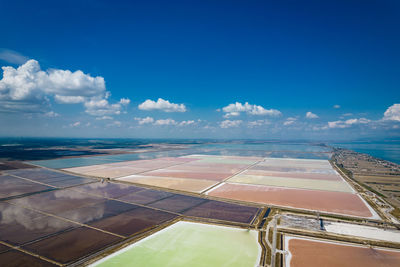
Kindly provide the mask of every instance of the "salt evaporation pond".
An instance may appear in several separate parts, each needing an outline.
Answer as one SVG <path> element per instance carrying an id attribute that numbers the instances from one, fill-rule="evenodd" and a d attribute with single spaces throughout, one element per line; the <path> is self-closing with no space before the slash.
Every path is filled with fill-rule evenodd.
<path id="1" fill-rule="evenodd" d="M 258 235 L 257 231 L 229 227 L 195 223 L 181 221 L 110 255 L 92 265 L 93 266 L 202 266 L 257 266 L 261 253 L 261 249 L 258 243 Z"/>
<path id="2" fill-rule="evenodd" d="M 324 226 L 327 232 L 346 235 L 362 237 L 370 239 L 383 240 L 391 242 L 395 242 L 400 243 L 400 231 L 395 230 L 391 229 L 383 229 L 369 226 L 344 223 L 332 222 L 325 222 Z"/>

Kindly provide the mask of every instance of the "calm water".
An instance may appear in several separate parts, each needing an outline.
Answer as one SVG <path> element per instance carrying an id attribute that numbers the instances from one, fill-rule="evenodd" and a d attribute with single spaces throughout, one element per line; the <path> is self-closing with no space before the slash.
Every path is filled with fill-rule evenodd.
<path id="1" fill-rule="evenodd" d="M 332 146 L 350 149 L 361 153 L 365 153 L 378 158 L 390 161 L 395 163 L 400 164 L 400 141 L 394 141 L 390 142 L 363 142 L 341 143 L 337 143 L 331 144 Z"/>
<path id="2" fill-rule="evenodd" d="M 223 155 L 246 156 L 273 157 L 285 157 L 304 158 L 327 159 L 330 157 L 329 148 L 316 144 L 309 143 L 281 142 L 243 141 L 217 142 L 206 142 L 199 140 L 184 141 L 160 140 L 100 140 L 100 148 L 118 148 L 135 147 L 135 145 L 149 143 L 176 143 L 187 144 L 187 149 L 167 151 L 163 152 L 153 152 L 136 154 L 110 155 L 64 159 L 35 162 L 34 163 L 51 168 L 64 168 L 131 160 L 148 159 L 169 156 L 181 156 L 191 154 L 204 154 Z M 400 140 L 398 141 L 362 142 L 353 142 L 331 143 L 328 145 L 350 149 L 358 152 L 363 153 L 400 164 Z M 52 145 L 57 145 L 56 141 L 65 146 L 75 146 L 78 141 L 78 145 L 87 145 L 88 140 L 78 140 L 73 142 L 66 140 L 50 140 Z M 21 149 L 29 148 L 29 145 L 24 144 Z M 39 140 L 43 143 L 39 144 L 42 147 L 45 141 Z M 10 148 L 15 152 L 15 147 Z"/>
<path id="3" fill-rule="evenodd" d="M 330 149 L 324 146 L 313 144 L 282 143 L 244 142 L 227 142 L 229 143 L 199 144 L 194 144 L 188 145 L 186 149 L 182 149 L 158 152 L 147 152 L 131 154 L 110 155 L 87 157 L 83 157 L 59 159 L 49 160 L 31 161 L 33 164 L 56 169 L 76 167 L 125 161 L 149 159 L 164 157 L 173 157 L 194 154 L 226 155 L 233 156 L 247 156 L 270 157 L 276 157 L 280 158 L 285 157 L 293 158 L 324 159 L 329 159 L 331 156 Z"/>

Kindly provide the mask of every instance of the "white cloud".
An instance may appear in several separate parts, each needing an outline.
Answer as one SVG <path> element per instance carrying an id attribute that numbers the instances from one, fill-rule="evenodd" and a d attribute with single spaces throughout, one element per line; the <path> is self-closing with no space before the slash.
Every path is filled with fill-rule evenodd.
<path id="1" fill-rule="evenodd" d="M 341 107 L 341 106 L 337 104 L 332 107 L 336 109 L 342 108 Z"/>
<path id="2" fill-rule="evenodd" d="M 210 125 L 206 125 L 202 128 L 208 130 L 213 130 L 213 131 L 217 128 L 215 127 Z"/>
<path id="3" fill-rule="evenodd" d="M 221 122 L 220 123 L 220 127 L 222 128 L 226 128 L 237 127 L 241 125 L 243 121 L 241 120 L 225 120 Z"/>
<path id="4" fill-rule="evenodd" d="M 268 120 L 255 120 L 257 121 L 252 121 L 248 122 L 248 125 L 250 128 L 259 126 L 271 124 L 270 123 Z"/>
<path id="5" fill-rule="evenodd" d="M 97 117 L 96 120 L 111 120 L 114 118 L 110 116 L 103 116 L 101 117 Z"/>
<path id="6" fill-rule="evenodd" d="M 292 117 L 288 117 L 284 123 L 283 124 L 284 126 L 288 126 L 294 123 L 297 119 L 298 118 Z"/>
<path id="7" fill-rule="evenodd" d="M 277 110 L 273 109 L 265 109 L 264 107 L 257 105 L 252 105 L 247 102 L 244 104 L 237 102 L 236 102 L 222 108 L 222 112 L 227 113 L 223 116 L 226 118 L 232 117 L 239 116 L 241 112 L 244 112 L 251 115 L 262 115 L 273 116 L 277 116 L 281 115 L 281 112 Z"/>
<path id="8" fill-rule="evenodd" d="M 130 99 L 126 98 L 121 98 L 119 102 L 120 104 L 124 105 L 128 105 L 130 103 Z"/>
<path id="9" fill-rule="evenodd" d="M 306 118 L 309 119 L 314 119 L 319 118 L 319 116 L 315 114 L 310 111 L 306 113 Z"/>
<path id="10" fill-rule="evenodd" d="M 84 105 L 86 109 L 86 113 L 87 113 L 94 116 L 115 115 L 119 115 L 121 112 L 122 106 L 126 105 L 130 102 L 126 103 L 126 102 L 122 103 L 110 104 L 108 100 L 106 99 L 92 99 L 84 103 Z"/>
<path id="11" fill-rule="evenodd" d="M 347 128 L 353 125 L 360 124 L 367 124 L 371 122 L 371 120 L 364 118 L 358 118 L 360 119 L 355 118 L 353 119 L 349 119 L 344 121 L 338 120 L 340 121 L 336 121 L 328 122 L 328 128 Z"/>
<path id="12" fill-rule="evenodd" d="M 344 122 L 347 124 L 351 124 L 349 125 L 358 124 L 367 124 L 371 122 L 371 120 L 364 118 L 356 119 L 357 118 L 353 119 L 349 119 Z"/>
<path id="13" fill-rule="evenodd" d="M 72 127 L 77 127 L 81 125 L 81 121 L 80 123 L 79 121 L 71 124 L 69 125 Z"/>
<path id="14" fill-rule="evenodd" d="M 328 128 L 346 128 L 351 126 L 346 124 L 345 125 L 344 121 L 331 121 L 333 122 L 328 122 Z"/>
<path id="15" fill-rule="evenodd" d="M 0 103 L 3 111 L 34 112 L 46 112 L 49 106 L 50 101 L 49 97 L 53 97 L 56 102 L 63 104 L 74 104 L 83 103 L 88 114 L 99 116 L 106 114 L 119 114 L 123 106 L 129 104 L 130 100 L 123 98 L 116 104 L 110 104 L 107 99 L 111 93 L 106 91 L 104 78 L 100 76 L 94 77 L 79 70 L 72 72 L 70 70 L 50 69 L 45 71 L 41 70 L 39 63 L 35 60 L 29 60 L 17 68 L 9 66 L 3 68 L 3 77 L 0 81 Z"/>
<path id="16" fill-rule="evenodd" d="M 170 119 L 164 119 L 156 120 L 154 123 L 154 125 L 175 125 L 178 123 L 174 120 L 169 118 Z"/>
<path id="17" fill-rule="evenodd" d="M 46 113 L 45 112 L 44 116 L 49 117 L 56 117 L 61 116 L 59 114 L 53 111 L 50 111 Z"/>
<path id="18" fill-rule="evenodd" d="M 120 127 L 122 124 L 122 122 L 118 121 L 113 121 L 113 122 L 106 125 L 108 127 Z"/>
<path id="19" fill-rule="evenodd" d="M 54 98 L 58 103 L 65 104 L 76 104 L 85 102 L 85 97 L 81 96 L 67 96 L 55 95 Z"/>
<path id="20" fill-rule="evenodd" d="M 173 119 L 170 118 L 164 119 L 155 120 L 155 119 L 151 117 L 139 118 L 141 117 L 136 117 L 133 119 L 137 121 L 139 125 L 143 125 L 148 124 L 159 126 L 164 125 L 169 125 L 186 126 L 196 124 L 196 121 L 192 120 L 190 120 L 178 122 Z"/>
<path id="21" fill-rule="evenodd" d="M 154 122 L 154 119 L 152 117 L 148 117 L 142 118 L 135 117 L 134 119 L 139 122 L 137 123 L 140 125 L 146 124 L 150 124 Z"/>
<path id="22" fill-rule="evenodd" d="M 190 125 L 195 124 L 195 121 L 193 120 L 188 120 L 186 121 L 181 121 L 179 124 L 179 126 L 186 126 Z"/>
<path id="23" fill-rule="evenodd" d="M 323 127 L 317 126 L 313 126 L 310 128 L 314 131 L 317 131 L 324 130 L 328 129 L 328 126 L 321 126 Z"/>
<path id="24" fill-rule="evenodd" d="M 2 60 L 12 64 L 22 64 L 29 60 L 30 59 L 17 52 L 12 50 L 6 49 L 0 49 L 0 60 Z"/>
<path id="25" fill-rule="evenodd" d="M 166 112 L 185 112 L 187 107 L 183 104 L 178 104 L 172 103 L 167 100 L 161 99 L 163 98 L 158 98 L 157 102 L 154 101 L 149 99 L 140 104 L 138 107 L 141 110 L 160 110 Z"/>
<path id="26" fill-rule="evenodd" d="M 226 114 L 222 116 L 225 118 L 229 118 L 238 116 L 241 114 L 238 112 L 228 112 L 230 113 L 226 113 Z"/>
<path id="27" fill-rule="evenodd" d="M 383 120 L 398 121 L 400 121 L 400 104 L 394 104 L 388 108 L 384 113 L 384 115 Z"/>

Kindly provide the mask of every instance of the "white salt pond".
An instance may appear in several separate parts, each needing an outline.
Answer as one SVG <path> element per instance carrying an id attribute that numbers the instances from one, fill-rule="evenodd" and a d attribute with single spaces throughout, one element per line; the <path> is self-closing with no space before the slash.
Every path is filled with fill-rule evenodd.
<path id="1" fill-rule="evenodd" d="M 389 229 L 385 230 L 385 229 L 353 224 L 333 222 L 325 222 L 324 226 L 327 232 L 338 234 L 354 236 L 361 237 L 369 239 L 372 239 L 393 242 L 400 243 L 400 231 L 392 230 L 394 229 Z"/>

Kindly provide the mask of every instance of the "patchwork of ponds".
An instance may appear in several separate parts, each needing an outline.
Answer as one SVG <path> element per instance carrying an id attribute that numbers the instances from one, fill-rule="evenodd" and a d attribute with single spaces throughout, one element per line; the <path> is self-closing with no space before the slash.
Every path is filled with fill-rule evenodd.
<path id="1" fill-rule="evenodd" d="M 36 168 L 32 169 L 10 170 L 0 174 L 0 181 L 4 186 L 0 190 L 0 196 L 4 199 L 0 203 L 0 239 L 4 244 L 4 250 L 0 250 L 0 261 L 20 255 L 19 259 L 13 259 L 8 262 L 22 265 L 26 262 L 46 266 L 69 264 L 75 262 L 148 231 L 157 228 L 181 218 L 195 218 L 199 220 L 242 225 L 251 225 L 255 218 L 261 210 L 257 208 L 211 200 L 199 197 L 190 196 L 119 183 L 102 182 L 98 180 L 46 169 Z"/>
<path id="2" fill-rule="evenodd" d="M 359 217 L 376 218 L 376 214 L 332 168 L 328 161 L 330 150 L 322 146 L 305 147 L 301 144 L 282 145 L 264 144 L 260 146 L 245 144 L 232 146 L 228 144 L 218 144 L 182 150 L 74 158 L 31 162 L 34 164 L 60 170 L 40 168 L 10 168 L 0 172 L 0 260 L 8 265 L 57 266 L 84 262 L 94 256 L 109 255 L 93 264 L 103 266 L 256 266 L 260 263 L 261 250 L 255 225 L 263 207 L 272 205 Z M 110 255 L 107 250 L 117 248 L 127 242 L 133 243 Z M 286 159 L 290 155 L 297 159 Z"/>
<path id="3" fill-rule="evenodd" d="M 266 158 L 252 165 L 247 169 L 235 175 L 216 186 L 206 192 L 207 195 L 216 197 L 248 202 L 292 208 L 338 214 L 358 217 L 373 218 L 380 218 L 373 210 L 354 190 L 333 168 L 328 161 L 324 160 L 306 159 Z"/>
<path id="4" fill-rule="evenodd" d="M 143 160 L 109 164 L 96 165 L 103 178 L 118 169 L 122 169 L 120 176 L 123 173 L 128 175 L 116 177 L 114 176 L 108 177 L 126 183 L 141 185 L 182 192 L 187 192 L 238 201 L 254 203 L 264 205 L 271 205 L 352 216 L 370 218 L 380 218 L 373 210 L 333 168 L 327 160 L 315 159 L 281 158 L 270 158 L 210 155 L 195 154 L 177 158 L 162 158 L 150 160 Z M 63 169 L 69 172 L 74 172 L 87 175 L 94 171 L 89 167 Z M 159 162 L 159 168 L 154 169 Z M 128 168 L 132 168 L 130 174 Z"/>

